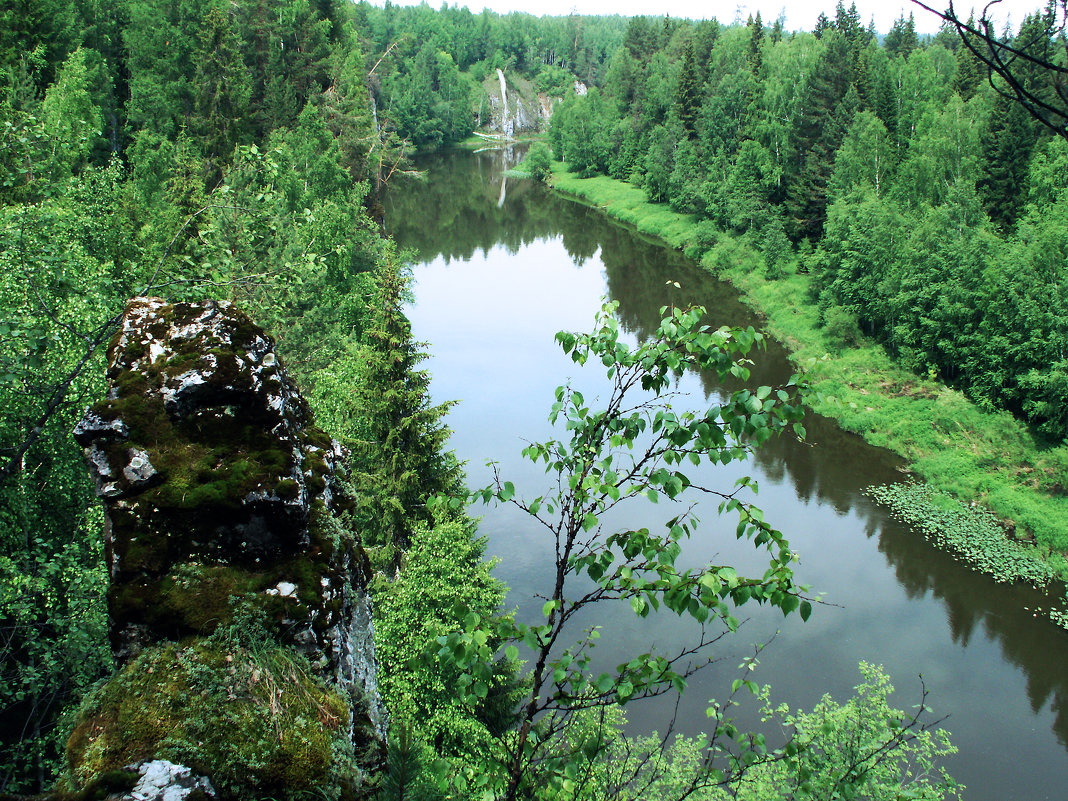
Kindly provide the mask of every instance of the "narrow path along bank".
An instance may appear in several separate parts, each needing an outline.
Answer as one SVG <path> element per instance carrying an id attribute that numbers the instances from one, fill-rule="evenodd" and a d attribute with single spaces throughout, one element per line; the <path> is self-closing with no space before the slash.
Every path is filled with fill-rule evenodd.
<path id="1" fill-rule="evenodd" d="M 782 278 L 766 279 L 762 257 L 741 238 L 719 232 L 717 242 L 707 249 L 699 248 L 697 218 L 671 211 L 667 205 L 650 203 L 641 188 L 603 176 L 580 179 L 559 162 L 553 164 L 552 186 L 556 191 L 594 206 L 610 216 L 691 255 L 716 276 L 732 283 L 743 293 L 743 299 L 766 319 L 765 330 L 789 348 L 793 361 L 804 368 L 820 399 L 814 410 L 836 420 L 845 429 L 860 434 L 871 444 L 892 450 L 909 461 L 910 470 L 933 487 L 968 504 L 976 503 L 989 509 L 1002 521 L 1007 537 L 1026 545 L 1063 579 L 1068 579 L 1068 444 L 1043 448 L 1020 421 L 1007 412 L 984 412 L 960 392 L 897 367 L 880 346 L 864 342 L 854 347 L 837 347 L 818 325 L 818 310 L 809 297 L 810 276 L 798 273 L 796 262 L 787 265 Z"/>

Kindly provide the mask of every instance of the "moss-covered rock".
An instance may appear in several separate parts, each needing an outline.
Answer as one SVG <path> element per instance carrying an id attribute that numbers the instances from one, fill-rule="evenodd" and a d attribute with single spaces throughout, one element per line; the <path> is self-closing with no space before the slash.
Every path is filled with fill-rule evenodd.
<path id="1" fill-rule="evenodd" d="M 229 711 L 215 708 L 215 691 L 233 671 L 258 664 L 248 652 L 229 653 L 239 664 L 221 662 L 206 640 L 233 628 L 238 615 L 263 622 L 262 654 L 289 651 L 346 709 L 339 731 L 365 770 L 381 761 L 386 721 L 377 688 L 370 607 L 365 588 L 370 573 L 362 547 L 339 521 L 352 504 L 340 479 L 346 455 L 338 443 L 314 426 L 308 406 L 286 374 L 269 336 L 229 303 L 170 304 L 155 298 L 136 298 L 128 305 L 121 328 L 109 348 L 108 395 L 89 409 L 74 434 L 84 449 L 107 515 L 106 550 L 112 580 L 108 595 L 114 653 L 123 671 L 95 696 L 97 706 L 82 713 L 69 750 L 71 782 L 81 787 L 99 773 L 149 758 L 196 759 L 186 763 L 235 793 L 240 772 L 258 787 L 305 780 L 286 771 L 337 771 L 313 766 L 339 752 L 332 729 L 305 709 L 313 689 L 301 678 L 304 696 L 278 684 L 280 694 L 264 707 L 257 701 L 258 681 L 247 686 L 245 700 Z M 279 743 L 262 739 L 209 754 L 192 748 L 209 720 L 222 738 L 251 724 L 268 707 L 287 720 L 289 701 L 300 702 Z M 268 681 L 267 665 L 259 664 L 259 676 Z"/>
<path id="2" fill-rule="evenodd" d="M 290 649 L 272 644 L 253 649 L 234 640 L 211 638 L 182 646 L 171 644 L 149 647 L 85 702 L 68 745 L 68 782 L 76 788 L 93 782 L 97 777 L 151 759 L 164 759 L 209 777 L 221 796 L 240 799 L 295 798 L 321 791 L 324 797 L 339 797 L 351 784 L 361 784 L 361 770 L 355 766 L 349 736 L 349 701 L 319 678 L 309 664 Z"/>

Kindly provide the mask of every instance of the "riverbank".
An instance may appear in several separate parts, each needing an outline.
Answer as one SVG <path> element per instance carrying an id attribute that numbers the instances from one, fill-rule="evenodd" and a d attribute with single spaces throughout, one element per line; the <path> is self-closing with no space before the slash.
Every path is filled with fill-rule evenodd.
<path id="1" fill-rule="evenodd" d="M 856 345 L 845 346 L 817 324 L 817 309 L 809 300 L 810 276 L 798 273 L 796 261 L 784 265 L 781 278 L 766 278 L 762 256 L 741 239 L 719 231 L 715 243 L 701 242 L 696 217 L 672 212 L 667 205 L 649 203 L 640 187 L 602 176 L 584 179 L 570 173 L 562 163 L 553 163 L 553 187 L 557 191 L 601 209 L 604 213 L 693 256 L 710 272 L 740 289 L 746 302 L 766 319 L 766 331 L 787 346 L 795 363 L 803 367 L 819 398 L 814 411 L 837 420 L 842 428 L 859 434 L 871 444 L 894 451 L 909 461 L 909 469 L 929 485 L 969 505 L 974 503 L 989 509 L 1001 522 L 1008 536 L 1048 563 L 1060 578 L 1068 581 L 1068 501 L 1065 497 L 1068 469 L 1068 444 L 1050 448 L 1036 441 L 1025 425 L 1006 412 L 984 412 L 957 391 L 914 374 L 894 364 L 882 347 L 861 337 Z"/>

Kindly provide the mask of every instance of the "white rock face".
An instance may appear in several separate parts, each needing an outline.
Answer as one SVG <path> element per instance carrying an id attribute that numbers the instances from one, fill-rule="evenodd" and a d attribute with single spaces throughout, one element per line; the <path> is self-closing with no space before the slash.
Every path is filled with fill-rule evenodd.
<path id="1" fill-rule="evenodd" d="M 138 487 L 150 483 L 159 473 L 152 464 L 146 451 L 138 449 L 129 450 L 130 460 L 123 470 L 123 474 L 133 487 Z"/>
<path id="2" fill-rule="evenodd" d="M 209 798 L 216 798 L 215 790 L 207 778 L 194 775 L 189 768 L 163 760 L 153 760 L 141 764 L 128 766 L 128 769 L 138 772 L 139 776 L 138 782 L 128 794 L 121 796 L 120 801 L 185 801 L 194 790 L 199 790 Z"/>

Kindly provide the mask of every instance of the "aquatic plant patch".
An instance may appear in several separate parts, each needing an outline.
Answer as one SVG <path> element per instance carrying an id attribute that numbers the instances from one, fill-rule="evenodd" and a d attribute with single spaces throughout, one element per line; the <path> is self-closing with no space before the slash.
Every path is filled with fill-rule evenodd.
<path id="1" fill-rule="evenodd" d="M 1010 539 L 1005 529 L 993 514 L 979 506 L 969 507 L 924 483 L 901 483 L 869 487 L 865 492 L 890 509 L 893 516 L 920 531 L 927 539 L 1000 583 L 1025 582 L 1039 589 L 1045 588 L 1057 578 L 1056 571 L 1034 548 Z M 1068 627 L 1068 615 L 1053 609 L 1049 617 L 1061 626 Z"/>

